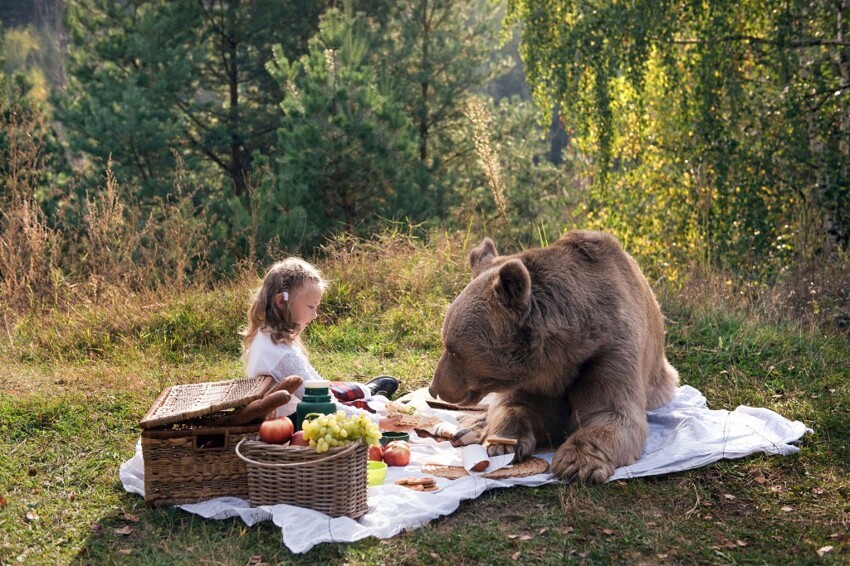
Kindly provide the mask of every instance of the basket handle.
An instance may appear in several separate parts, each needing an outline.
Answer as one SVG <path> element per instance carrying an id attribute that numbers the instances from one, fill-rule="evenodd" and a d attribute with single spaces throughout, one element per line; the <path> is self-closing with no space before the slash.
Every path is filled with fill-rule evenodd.
<path id="1" fill-rule="evenodd" d="M 240 446 L 250 437 L 246 436 L 239 441 L 235 448 L 235 452 L 238 457 L 247 463 L 260 466 L 282 468 L 291 467 L 295 467 L 314 464 L 327 461 L 346 455 L 356 449 L 357 445 L 360 440 L 351 443 L 343 450 L 329 456 L 316 460 L 302 462 L 286 463 L 274 463 L 260 462 L 247 457 L 240 452 Z"/>

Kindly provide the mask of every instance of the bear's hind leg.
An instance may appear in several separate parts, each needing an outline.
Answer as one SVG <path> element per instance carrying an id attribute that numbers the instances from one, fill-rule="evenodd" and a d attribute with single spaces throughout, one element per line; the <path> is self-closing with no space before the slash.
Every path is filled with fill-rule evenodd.
<path id="1" fill-rule="evenodd" d="M 647 410 L 653 410 L 663 406 L 672 400 L 675 395 L 679 382 L 679 376 L 678 372 L 669 362 L 666 358 L 662 356 L 660 367 L 658 369 L 656 375 L 651 376 L 650 381 L 647 387 Z"/>

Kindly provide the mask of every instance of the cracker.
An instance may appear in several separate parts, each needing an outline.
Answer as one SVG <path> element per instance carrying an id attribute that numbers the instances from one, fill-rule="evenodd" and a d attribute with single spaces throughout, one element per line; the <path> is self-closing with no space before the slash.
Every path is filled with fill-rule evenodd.
<path id="1" fill-rule="evenodd" d="M 409 476 L 411 477 L 402 478 L 395 480 L 396 485 L 409 486 L 417 486 L 430 487 L 436 485 L 436 480 L 431 477 L 421 477 Z"/>
<path id="2" fill-rule="evenodd" d="M 517 439 L 507 438 L 494 436 L 486 437 L 485 443 L 490 444 L 513 445 L 515 445 L 518 443 Z"/>
<path id="3" fill-rule="evenodd" d="M 424 415 L 425 414 L 413 415 L 399 414 L 397 415 L 392 415 L 394 423 L 399 426 L 407 428 L 420 429 L 426 429 L 437 425 L 442 422 L 439 417 Z"/>
<path id="4" fill-rule="evenodd" d="M 412 476 L 396 479 L 394 483 L 403 487 L 416 491 L 431 492 L 439 490 L 435 478 L 427 476 L 422 477 Z"/>

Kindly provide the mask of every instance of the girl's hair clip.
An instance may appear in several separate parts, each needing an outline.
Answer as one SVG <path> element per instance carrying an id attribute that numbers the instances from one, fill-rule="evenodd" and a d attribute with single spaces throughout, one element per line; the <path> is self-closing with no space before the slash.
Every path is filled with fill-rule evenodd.
<path id="1" fill-rule="evenodd" d="M 283 291 L 282 293 L 284 301 L 288 301 L 289 297 L 289 295 L 288 291 Z"/>

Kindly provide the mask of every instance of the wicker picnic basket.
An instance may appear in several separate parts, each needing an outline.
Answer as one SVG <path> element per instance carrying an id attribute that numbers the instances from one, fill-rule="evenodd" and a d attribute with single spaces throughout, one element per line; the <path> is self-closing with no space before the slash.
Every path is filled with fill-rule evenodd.
<path id="1" fill-rule="evenodd" d="M 145 502 L 155 507 L 196 502 L 216 497 L 229 496 L 244 498 L 248 496 L 247 474 L 244 462 L 235 455 L 235 448 L 240 440 L 259 431 L 259 423 L 246 425 L 227 425 L 221 424 L 232 411 L 262 397 L 275 381 L 269 375 L 260 377 L 172 386 L 164 389 L 140 423 L 142 429 L 141 440 L 144 464 Z"/>
<path id="2" fill-rule="evenodd" d="M 316 510 L 333 517 L 345 516 L 356 519 L 365 514 L 368 508 L 367 497 L 367 485 L 368 447 L 361 439 L 348 445 L 331 449 L 324 453 L 317 453 L 315 448 L 309 447 L 267 444 L 251 434 L 237 444 L 236 453 L 247 465 L 247 475 L 249 498 L 252 506 L 282 504 L 287 504 Z"/>

